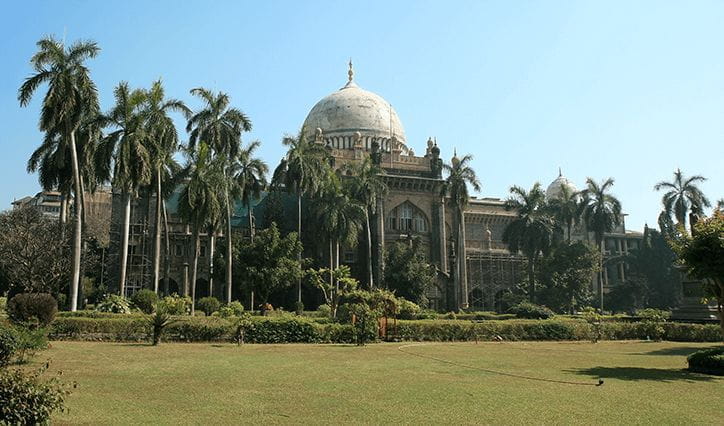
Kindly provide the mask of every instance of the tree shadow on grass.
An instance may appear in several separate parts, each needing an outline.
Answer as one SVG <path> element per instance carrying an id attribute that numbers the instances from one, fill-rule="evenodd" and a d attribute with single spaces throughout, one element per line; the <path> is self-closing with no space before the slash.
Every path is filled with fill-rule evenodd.
<path id="1" fill-rule="evenodd" d="M 698 347 L 686 346 L 680 346 L 668 347 L 651 351 L 649 352 L 642 353 L 639 355 L 664 355 L 683 356 L 687 356 L 695 352 L 700 350 L 711 349 L 718 347 L 718 344 L 713 346 Z"/>
<path id="2" fill-rule="evenodd" d="M 683 369 L 667 369 L 653 368 L 631 367 L 600 367 L 596 367 L 568 370 L 565 371 L 577 374 L 591 376 L 595 378 L 609 379 L 615 379 L 631 381 L 649 381 L 670 382 L 679 381 L 692 382 L 711 381 L 716 379 L 703 374 L 693 373 Z"/>

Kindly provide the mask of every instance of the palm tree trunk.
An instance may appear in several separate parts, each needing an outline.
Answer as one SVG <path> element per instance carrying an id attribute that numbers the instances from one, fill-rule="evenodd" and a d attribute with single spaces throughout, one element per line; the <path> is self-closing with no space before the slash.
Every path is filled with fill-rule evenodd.
<path id="1" fill-rule="evenodd" d="M 128 253 L 130 220 L 131 210 L 131 194 L 125 190 L 123 195 L 125 199 L 124 214 L 122 233 L 121 252 L 119 280 L 119 291 L 120 295 L 125 297 L 125 290 L 127 267 Z"/>
<path id="2" fill-rule="evenodd" d="M 598 280 L 599 286 L 600 308 L 601 314 L 603 314 L 604 304 L 603 302 L 604 296 L 603 297 L 604 292 L 603 285 L 604 287 L 603 278 L 603 258 L 604 254 L 603 237 L 601 237 L 599 242 L 598 240 L 598 245 L 600 253 L 599 263 Z"/>
<path id="3" fill-rule="evenodd" d="M 329 284 L 331 289 L 333 286 L 333 276 L 334 264 L 333 245 L 333 241 L 331 236 L 330 235 L 329 242 Z"/>
<path id="4" fill-rule="evenodd" d="M 160 268 L 161 248 L 161 224 L 162 208 L 161 177 L 161 172 L 160 168 L 157 168 L 156 173 L 156 205 L 154 235 L 154 248 L 153 271 L 153 286 L 154 292 L 159 293 Z"/>
<path id="5" fill-rule="evenodd" d="M 369 289 L 374 290 L 373 266 L 372 265 L 372 245 L 370 224 L 369 211 L 367 207 L 365 207 L 365 216 L 367 236 L 367 262 L 369 278 Z"/>
<path id="6" fill-rule="evenodd" d="M 193 240 L 194 238 L 194 250 L 192 267 L 191 288 L 191 296 L 192 300 L 191 313 L 192 317 L 195 313 L 196 291 L 196 284 L 198 269 L 198 260 L 200 252 L 200 235 L 197 227 L 194 227 Z"/>
<path id="7" fill-rule="evenodd" d="M 461 207 L 459 209 L 459 244 L 458 265 L 460 273 L 460 277 L 462 290 L 462 308 L 466 310 L 469 306 L 469 301 L 467 275 L 467 271 L 465 247 L 465 232 L 464 213 Z"/>
<path id="8" fill-rule="evenodd" d="M 300 242 L 301 240 L 301 210 L 302 198 L 301 191 L 298 195 L 298 236 Z M 302 302 L 301 278 L 301 275 L 298 279 L 297 287 L 298 299 L 298 303 Z M 301 265 L 301 260 L 302 254 L 301 249 L 298 254 L 298 261 Z"/>
<path id="9" fill-rule="evenodd" d="M 214 266 L 215 244 L 215 230 L 212 228 L 209 233 L 209 296 L 213 297 L 213 280 Z"/>
<path id="10" fill-rule="evenodd" d="M 232 238 L 231 215 L 231 202 L 229 198 L 229 193 L 227 187 L 226 199 L 227 215 L 226 226 L 227 224 L 226 237 L 226 276 L 227 304 L 232 302 Z"/>
<path id="11" fill-rule="evenodd" d="M 67 222 L 67 197 L 65 193 L 61 193 L 61 200 L 59 221 L 61 232 L 63 232 L 65 225 Z"/>
<path id="12" fill-rule="evenodd" d="M 336 243 L 336 249 L 335 266 L 335 270 L 339 269 L 340 265 L 340 247 L 339 240 L 336 240 L 335 245 Z M 336 280 L 335 284 L 336 286 L 336 291 L 339 292 L 339 280 Z"/>
<path id="13" fill-rule="evenodd" d="M 167 209 L 166 210 L 165 201 L 161 199 L 162 210 L 163 214 L 165 243 L 164 264 L 164 294 L 168 296 L 170 289 L 169 290 L 170 271 L 171 266 L 170 261 L 170 240 Z"/>
<path id="14" fill-rule="evenodd" d="M 255 231 L 252 218 L 252 212 L 250 204 L 250 200 L 245 204 L 247 205 L 248 215 L 248 224 L 249 228 L 250 242 L 252 242 L 253 244 Z"/>
<path id="15" fill-rule="evenodd" d="M 535 303 L 536 299 L 535 292 L 536 294 L 535 287 L 535 266 L 536 258 L 535 254 L 531 254 L 528 258 L 527 273 L 528 271 L 528 289 L 530 301 L 531 303 Z"/>
<path id="16" fill-rule="evenodd" d="M 80 198 L 81 189 L 80 184 L 80 180 L 79 165 L 76 147 L 75 136 L 75 131 L 70 131 L 70 138 L 73 179 L 75 188 L 76 196 L 74 200 L 76 211 L 76 217 L 73 250 L 73 269 L 70 287 L 70 311 L 77 311 L 78 292 L 80 277 L 81 250 L 82 236 L 82 206 Z"/>

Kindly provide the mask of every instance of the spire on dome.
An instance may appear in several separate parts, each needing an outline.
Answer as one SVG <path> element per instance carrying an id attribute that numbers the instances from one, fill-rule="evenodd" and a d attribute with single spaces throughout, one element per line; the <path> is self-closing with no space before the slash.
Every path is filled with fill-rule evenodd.
<path id="1" fill-rule="evenodd" d="M 348 67 L 349 65 L 348 76 L 348 82 L 352 82 L 354 77 L 353 63 L 352 62 L 351 57 L 349 60 Z"/>
<path id="2" fill-rule="evenodd" d="M 562 175 L 563 177 L 561 168 L 559 165 L 559 177 L 562 177 Z"/>

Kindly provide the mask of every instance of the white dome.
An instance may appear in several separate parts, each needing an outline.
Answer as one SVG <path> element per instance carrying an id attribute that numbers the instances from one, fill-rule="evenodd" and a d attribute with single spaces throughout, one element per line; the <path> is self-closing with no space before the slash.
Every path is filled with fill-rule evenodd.
<path id="1" fill-rule="evenodd" d="M 570 180 L 562 175 L 562 174 L 559 170 L 559 175 L 548 187 L 546 191 L 546 198 L 550 200 L 557 199 L 561 197 L 563 192 L 563 188 L 566 187 L 570 195 L 578 192 L 578 191 L 574 183 Z"/>
<path id="2" fill-rule="evenodd" d="M 378 95 L 358 87 L 350 75 L 350 81 L 341 89 L 323 98 L 311 109 L 303 125 L 306 137 L 313 140 L 317 129 L 321 129 L 324 140 L 329 144 L 339 148 L 349 148 L 349 142 L 357 136 L 368 142 L 372 139 L 377 139 L 381 146 L 385 146 L 392 136 L 404 145 L 406 141 L 404 130 L 397 114 L 388 102 Z"/>

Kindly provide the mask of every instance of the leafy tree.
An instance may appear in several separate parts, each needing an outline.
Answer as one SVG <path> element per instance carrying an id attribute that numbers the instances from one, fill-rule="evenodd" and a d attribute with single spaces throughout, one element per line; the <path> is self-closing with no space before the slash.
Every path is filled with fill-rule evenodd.
<path id="1" fill-rule="evenodd" d="M 70 242 L 70 238 L 64 233 L 57 231 L 57 224 L 35 209 L 25 208 L 0 213 L 0 268 L 8 281 L 10 294 L 25 292 L 32 293 L 50 293 L 56 297 L 62 290 L 72 273 L 73 266 L 64 249 Z M 95 261 L 93 256 L 83 256 L 83 262 L 88 263 Z"/>
<path id="2" fill-rule="evenodd" d="M 231 225 L 232 211 L 232 195 L 239 191 L 232 171 L 241 149 L 241 133 L 251 131 L 252 127 L 251 120 L 240 110 L 230 106 L 230 98 L 226 93 L 220 92 L 216 93 L 205 88 L 196 88 L 191 90 L 191 94 L 198 97 L 204 102 L 205 106 L 190 117 L 187 124 L 187 131 L 190 132 L 189 147 L 193 150 L 197 144 L 203 141 L 209 145 L 214 155 L 224 162 L 223 169 L 223 184 L 224 204 L 226 216 L 226 257 L 225 261 L 226 271 L 227 303 L 231 303 L 233 281 L 232 270 L 233 264 L 232 251 L 232 229 Z"/>
<path id="3" fill-rule="evenodd" d="M 550 255 L 544 258 L 541 267 L 540 275 L 543 286 L 541 298 L 545 305 L 553 308 L 560 312 L 565 311 L 572 313 L 576 307 L 589 305 L 591 297 L 589 289 L 591 277 L 599 266 L 599 252 L 584 242 L 577 242 L 573 243 L 566 243 L 557 245 Z"/>
<path id="4" fill-rule="evenodd" d="M 644 292 L 640 298 L 641 304 L 632 308 L 640 308 L 649 306 L 664 309 L 669 309 L 678 305 L 681 286 L 680 273 L 675 267 L 676 255 L 667 242 L 665 237 L 660 233 L 647 227 L 645 229 L 641 247 L 637 250 L 632 250 L 625 260 L 629 267 L 628 278 Z"/>
<path id="5" fill-rule="evenodd" d="M 124 197 L 124 208 L 123 225 L 121 236 L 121 249 L 119 281 L 119 293 L 125 296 L 125 288 L 129 245 L 128 247 L 131 213 L 131 199 L 137 196 L 139 188 L 149 183 L 152 173 L 152 162 L 147 145 L 147 135 L 142 112 L 142 106 L 146 99 L 146 93 L 140 89 L 131 90 L 126 82 L 122 82 L 114 89 L 115 105 L 102 119 L 105 124 L 115 129 L 101 140 L 100 152 L 102 152 L 104 168 L 109 169 L 113 163 L 113 186 L 121 190 Z"/>
<path id="6" fill-rule="evenodd" d="M 620 224 L 622 214 L 620 201 L 614 196 L 609 193 L 610 188 L 614 185 L 614 181 L 611 177 L 599 184 L 589 177 L 587 180 L 587 188 L 582 192 L 583 198 L 583 218 L 588 230 L 594 232 L 594 239 L 601 254 L 599 271 L 597 276 L 601 309 L 603 311 L 603 278 L 602 274 L 603 250 L 603 244 L 604 234 L 611 232 Z"/>
<path id="7" fill-rule="evenodd" d="M 237 278 L 249 289 L 257 294 L 262 304 L 268 303 L 270 295 L 274 292 L 289 287 L 302 276 L 301 265 L 297 257 L 302 248 L 295 232 L 282 237 L 275 224 L 269 228 L 259 231 L 253 241 L 238 240 L 239 247 L 237 262 L 240 266 L 235 269 L 238 274 Z"/>
<path id="8" fill-rule="evenodd" d="M 275 170 L 272 179 L 272 185 L 277 188 L 282 187 L 297 196 L 297 234 L 301 239 L 302 231 L 302 199 L 304 195 L 317 195 L 329 177 L 330 173 L 327 161 L 329 153 L 322 145 L 306 140 L 303 135 L 305 130 L 303 128 L 297 137 L 285 136 L 282 141 L 283 145 L 288 147 L 288 151 Z M 298 302 L 301 302 L 301 281 L 298 281 Z M 301 251 L 298 255 L 298 259 L 301 263 Z"/>
<path id="9" fill-rule="evenodd" d="M 556 230 L 556 223 L 545 203 L 545 195 L 539 183 L 536 182 L 529 192 L 517 185 L 510 188 L 511 197 L 506 200 L 505 205 L 506 210 L 513 210 L 517 212 L 517 218 L 510 223 L 503 232 L 502 239 L 508 246 L 510 251 L 514 253 L 520 251 L 527 259 L 528 287 L 528 296 L 531 302 L 535 303 L 535 267 L 541 253 L 546 254 L 551 250 L 555 242 Z"/>
<path id="10" fill-rule="evenodd" d="M 351 275 L 350 269 L 347 265 L 342 265 L 337 268 L 331 270 L 327 268 L 313 269 L 307 270 L 306 274 L 313 286 L 321 290 L 326 303 L 329 308 L 330 314 L 332 318 L 336 318 L 338 308 L 340 300 L 345 293 L 353 291 L 357 288 L 358 282 Z M 328 281 L 325 276 L 329 277 Z"/>
<path id="11" fill-rule="evenodd" d="M 27 106 L 36 90 L 43 84 L 48 84 L 48 90 L 42 102 L 39 129 L 47 135 L 59 137 L 66 144 L 71 155 L 71 166 L 75 196 L 75 212 L 76 216 L 73 247 L 73 269 L 70 287 L 70 307 L 73 312 L 77 309 L 81 264 L 82 225 L 81 180 L 76 135 L 85 118 L 93 115 L 99 110 L 96 86 L 90 77 L 90 73 L 85 64 L 85 60 L 96 57 L 100 49 L 94 42 L 77 42 L 66 48 L 63 42 L 58 41 L 51 37 L 46 37 L 37 42 L 38 51 L 30 60 L 36 74 L 27 78 L 19 89 L 18 98 L 21 106 Z"/>
<path id="12" fill-rule="evenodd" d="M 703 211 L 705 207 L 710 207 L 710 202 L 704 195 L 702 191 L 698 188 L 697 183 L 703 182 L 707 179 L 702 176 L 696 175 L 686 178 L 679 168 L 674 173 L 674 178 L 673 182 L 661 181 L 654 186 L 655 191 L 659 191 L 663 189 L 667 191 L 662 197 L 663 211 L 665 215 L 674 217 L 679 225 L 685 228 L 686 224 L 687 213 L 690 212 L 694 214 L 703 215 Z"/>
<path id="13" fill-rule="evenodd" d="M 374 283 L 372 259 L 372 242 L 370 220 L 370 212 L 378 210 L 378 200 L 382 199 L 388 192 L 388 187 L 383 177 L 384 171 L 367 157 L 364 161 L 357 163 L 348 163 L 346 169 L 353 175 L 349 181 L 349 188 L 350 196 L 361 203 L 364 209 L 367 250 L 367 271 L 369 279 L 369 288 L 374 289 Z"/>
<path id="14" fill-rule="evenodd" d="M 386 254 L 385 286 L 398 296 L 424 307 L 428 306 L 427 292 L 436 284 L 436 274 L 435 267 L 428 263 L 422 248 L 417 240 L 413 239 L 410 245 L 399 242 L 391 245 Z"/>
<path id="15" fill-rule="evenodd" d="M 674 242 L 674 247 L 680 258 L 681 263 L 692 277 L 704 280 L 708 293 L 717 300 L 721 328 L 724 335 L 724 212 L 716 209 L 712 216 L 697 223 L 694 227 L 692 237 L 685 236 L 679 241 Z"/>
<path id="16" fill-rule="evenodd" d="M 154 191 L 156 196 L 153 263 L 153 289 L 157 294 L 159 290 L 161 247 L 161 235 L 162 215 L 165 199 L 170 195 L 168 189 L 168 183 L 175 181 L 175 175 L 179 173 L 180 167 L 174 158 L 179 146 L 179 138 L 174 122 L 169 116 L 169 112 L 176 111 L 188 116 L 190 111 L 184 103 L 176 99 L 167 99 L 161 80 L 156 80 L 146 94 L 143 105 L 144 124 L 147 137 L 146 143 L 153 172 Z"/>
<path id="17" fill-rule="evenodd" d="M 473 169 L 470 165 L 473 157 L 470 155 L 466 155 L 460 160 L 455 153 L 450 164 L 443 164 L 443 170 L 448 174 L 442 189 L 442 195 L 449 197 L 449 202 L 453 208 L 456 227 L 456 237 L 458 258 L 457 265 L 458 271 L 457 275 L 463 287 L 462 292 L 462 307 L 467 309 L 468 305 L 467 275 L 464 264 L 465 260 L 465 228 L 464 211 L 467 206 L 469 199 L 468 184 L 476 191 L 480 191 L 481 185 Z"/>
<path id="18" fill-rule="evenodd" d="M 211 157 L 211 152 L 206 143 L 202 142 L 187 152 L 188 158 L 184 173 L 188 178 L 179 198 L 179 215 L 192 226 L 194 247 L 193 254 L 191 284 L 191 296 L 192 300 L 191 313 L 195 313 L 196 291 L 196 284 L 198 268 L 198 260 L 200 253 L 200 232 L 218 219 L 222 213 L 224 201 L 223 186 L 222 163 Z M 184 289 L 184 296 L 188 296 L 188 289 Z"/>

